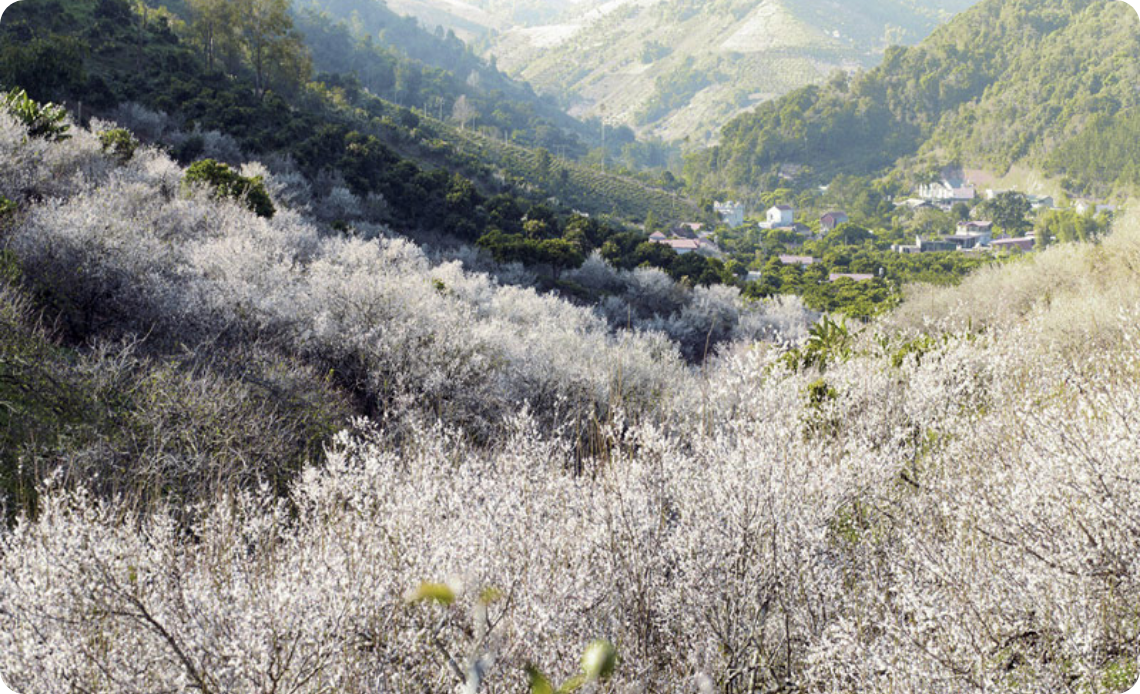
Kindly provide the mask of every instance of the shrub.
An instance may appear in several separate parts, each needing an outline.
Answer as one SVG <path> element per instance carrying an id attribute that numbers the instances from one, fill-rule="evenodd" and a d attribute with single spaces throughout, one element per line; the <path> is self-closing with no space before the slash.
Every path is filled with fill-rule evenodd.
<path id="1" fill-rule="evenodd" d="M 134 155 L 139 143 L 128 130 L 120 128 L 115 128 L 98 133 L 98 137 L 105 152 L 109 152 L 122 163 L 129 161 Z"/>
<path id="2" fill-rule="evenodd" d="M 274 215 L 275 209 L 265 188 L 262 177 L 256 176 L 251 178 L 242 176 L 227 165 L 211 159 L 205 159 L 194 163 L 187 169 L 184 180 L 188 184 L 203 184 L 212 187 L 218 197 L 226 197 L 243 201 L 253 211 L 259 216 L 269 218 Z"/>
<path id="3" fill-rule="evenodd" d="M 63 107 L 50 103 L 40 104 L 29 98 L 24 90 L 20 89 L 6 93 L 0 99 L 0 106 L 16 117 L 27 128 L 30 137 L 37 137 L 52 141 L 68 140 L 70 125 L 66 122 L 67 114 Z"/>
<path id="4" fill-rule="evenodd" d="M 18 207 L 16 203 L 0 195 L 0 232 L 4 231 Z"/>

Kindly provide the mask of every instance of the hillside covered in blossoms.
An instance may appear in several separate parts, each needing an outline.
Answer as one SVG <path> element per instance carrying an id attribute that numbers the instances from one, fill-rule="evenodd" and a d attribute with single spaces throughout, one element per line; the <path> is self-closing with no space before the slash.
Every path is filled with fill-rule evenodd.
<path id="1" fill-rule="evenodd" d="M 61 110 L 12 99 L 0 114 L 0 399 L 0 674 L 21 694 L 65 692 L 533 692 L 868 692 L 1123 692 L 1135 679 L 1140 620 L 1140 274 L 1140 219 L 1124 214 L 1107 236 L 1058 246 L 973 272 L 959 287 L 909 286 L 901 306 L 867 323 L 818 317 L 791 297 L 747 302 L 734 287 L 678 283 L 658 268 L 619 269 L 596 255 L 568 273 L 606 297 L 593 307 L 479 270 L 477 259 L 414 244 L 380 223 L 335 228 L 303 177 L 272 173 L 263 166 L 185 165 L 110 122 L 71 123 Z"/>

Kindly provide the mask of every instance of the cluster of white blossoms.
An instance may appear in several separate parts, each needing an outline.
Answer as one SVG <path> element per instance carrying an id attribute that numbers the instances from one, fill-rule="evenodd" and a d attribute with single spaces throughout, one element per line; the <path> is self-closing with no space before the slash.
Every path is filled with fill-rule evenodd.
<path id="1" fill-rule="evenodd" d="M 684 365 L 666 338 L 654 333 L 613 334 L 588 310 L 466 273 L 456 264 L 433 267 L 408 243 L 323 237 L 287 210 L 266 222 L 237 207 L 178 190 L 178 169 L 152 150 L 119 170 L 92 164 L 99 156 L 81 134 L 40 157 L 52 174 L 0 172 L 0 194 L 16 198 L 22 186 L 50 191 L 23 212 L 8 241 L 31 275 L 79 303 L 94 295 L 96 319 L 178 342 L 206 335 L 269 341 L 314 362 L 357 374 L 360 390 L 384 401 L 385 415 L 344 430 L 283 498 L 267 489 L 247 489 L 204 502 L 191 513 L 161 506 L 141 511 L 79 489 L 45 486 L 37 515 L 0 532 L 0 671 L 20 692 L 467 692 L 476 669 L 479 692 L 525 691 L 529 664 L 560 682 L 576 672 L 582 649 L 599 637 L 616 645 L 620 659 L 611 679 L 588 686 L 611 692 L 1116 692 L 1132 683 L 1140 625 L 1140 312 L 1135 291 L 1100 298 L 1096 321 L 1063 321 L 1048 307 L 986 317 L 985 327 L 927 324 L 920 335 L 899 322 L 869 325 L 821 365 L 804 366 L 772 347 L 741 345 L 698 372 Z M 455 603 L 408 602 L 407 595 L 423 582 L 447 582 Z M 11 162 L 25 146 L 0 116 L 0 159 Z M 1138 231 L 1125 228 L 1106 246 L 1135 250 Z M 581 407 L 591 407 L 592 445 L 583 453 Z M 1081 305 L 1067 294 L 1053 304 Z"/>

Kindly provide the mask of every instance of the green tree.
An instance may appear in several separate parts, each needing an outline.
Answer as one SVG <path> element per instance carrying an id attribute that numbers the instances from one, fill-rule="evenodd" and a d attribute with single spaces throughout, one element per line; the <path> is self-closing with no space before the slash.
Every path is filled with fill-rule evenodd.
<path id="1" fill-rule="evenodd" d="M 300 36 L 294 32 L 292 19 L 289 13 L 290 5 L 288 0 L 236 0 L 237 24 L 242 47 L 246 58 L 254 74 L 255 89 L 259 99 L 263 97 L 272 82 L 276 80 L 285 87 L 294 87 L 308 79 L 310 67 L 307 51 Z"/>
<path id="2" fill-rule="evenodd" d="M 657 232 L 658 224 L 656 216 L 651 210 L 646 216 L 644 225 L 646 234 L 653 234 L 656 230 Z"/>
<path id="3" fill-rule="evenodd" d="M 998 194 L 994 198 L 985 201 L 979 206 L 982 214 L 988 217 L 999 227 L 1009 233 L 1018 233 L 1028 229 L 1030 225 L 1027 218 L 1031 210 L 1031 206 L 1026 197 L 1018 192 L 1008 191 Z"/>
<path id="4" fill-rule="evenodd" d="M 586 258 L 574 243 L 563 239 L 547 239 L 538 242 L 535 255 L 537 260 L 550 266 L 554 278 L 558 279 L 563 270 L 580 267 Z"/>
<path id="5" fill-rule="evenodd" d="M 189 185 L 198 184 L 212 187 L 217 197 L 227 197 L 244 201 L 247 206 L 259 216 L 268 218 L 273 216 L 275 209 L 260 177 L 245 177 L 232 170 L 229 166 L 211 159 L 205 159 L 192 164 L 187 170 L 183 180 Z"/>
<path id="6" fill-rule="evenodd" d="M 206 62 L 207 70 L 212 72 L 219 56 L 230 57 L 236 54 L 238 45 L 237 26 L 238 4 L 230 0 L 187 0 L 193 16 L 190 26 L 191 34 L 195 42 L 199 44 Z"/>
<path id="7" fill-rule="evenodd" d="M 932 208 L 924 208 L 917 211 L 912 220 L 910 226 L 913 233 L 923 236 L 941 236 L 953 233 L 955 226 L 955 219 L 951 214 Z"/>
<path id="8" fill-rule="evenodd" d="M 115 128 L 98 133 L 98 137 L 104 151 L 112 153 L 121 163 L 125 163 L 133 157 L 139 143 L 127 129 Z"/>

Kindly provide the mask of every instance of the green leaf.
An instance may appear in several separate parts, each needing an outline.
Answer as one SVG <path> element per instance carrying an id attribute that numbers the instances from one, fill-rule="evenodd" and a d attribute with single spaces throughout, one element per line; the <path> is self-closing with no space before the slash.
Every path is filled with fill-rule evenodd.
<path id="1" fill-rule="evenodd" d="M 613 644 L 608 641 L 599 639 L 594 641 L 588 646 L 583 654 L 581 663 L 583 673 L 589 682 L 609 678 L 613 673 L 616 666 L 617 652 Z"/>
<path id="2" fill-rule="evenodd" d="M 407 602 L 412 603 L 427 601 L 433 601 L 441 604 L 448 605 L 452 604 L 456 598 L 454 591 L 447 585 L 440 583 L 425 582 L 420 584 L 417 589 L 408 593 L 405 597 Z"/>
<path id="3" fill-rule="evenodd" d="M 547 678 L 534 666 L 528 664 L 525 668 L 528 678 L 530 689 L 530 694 L 556 694 L 553 686 Z"/>
<path id="4" fill-rule="evenodd" d="M 496 588 L 492 587 L 488 587 L 483 590 L 480 595 L 479 600 L 483 605 L 489 605 L 494 603 L 503 598 L 502 592 Z"/>
<path id="5" fill-rule="evenodd" d="M 585 674 L 579 673 L 566 681 L 558 690 L 558 694 L 570 694 L 578 690 L 590 681 Z"/>

